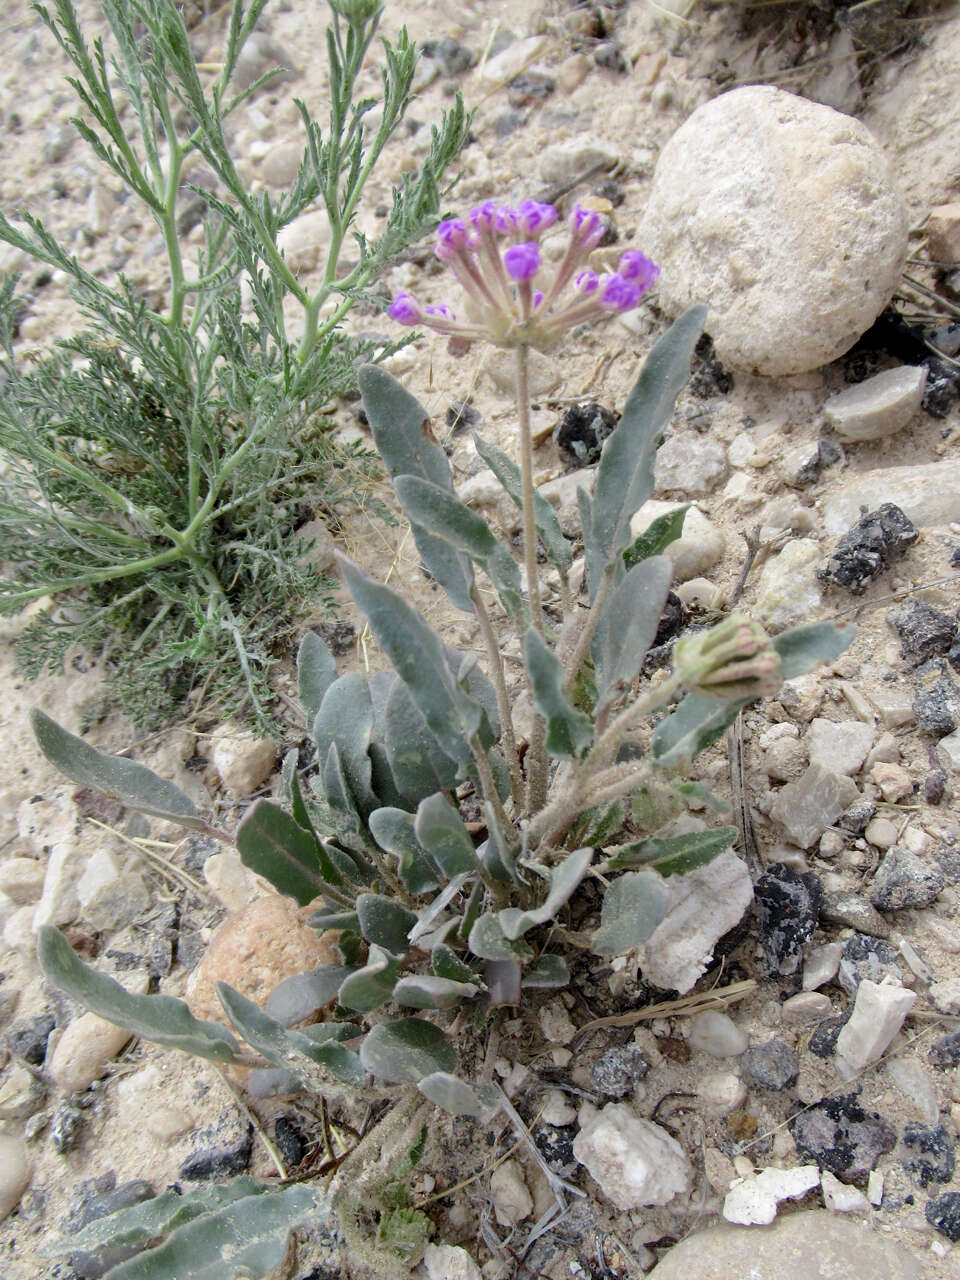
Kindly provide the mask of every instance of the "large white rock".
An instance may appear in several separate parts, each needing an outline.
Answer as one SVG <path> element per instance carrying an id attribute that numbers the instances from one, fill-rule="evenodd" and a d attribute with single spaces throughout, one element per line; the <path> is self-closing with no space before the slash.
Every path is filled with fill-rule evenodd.
<path id="1" fill-rule="evenodd" d="M 482 1274 L 476 1263 L 464 1248 L 444 1244 L 436 1245 L 427 1243 L 424 1252 L 424 1265 L 428 1280 L 482 1280 Z"/>
<path id="2" fill-rule="evenodd" d="M 742 1225 L 767 1225 L 776 1219 L 779 1202 L 785 1199 L 801 1197 L 820 1184 L 820 1171 L 817 1165 L 805 1165 L 786 1170 L 770 1167 L 753 1176 L 739 1180 L 733 1185 L 725 1198 L 722 1213 L 727 1221 Z"/>
<path id="3" fill-rule="evenodd" d="M 772 376 L 815 369 L 844 353 L 870 325 L 889 300 L 900 276 L 907 249 L 907 213 L 884 152 L 863 124 L 836 111 L 767 85 L 738 88 L 699 107 L 665 145 L 658 161 L 640 243 L 661 268 L 658 297 L 671 315 L 703 300 L 710 307 L 707 325 L 722 363 Z"/>
<path id="4" fill-rule="evenodd" d="M 880 1058 L 898 1033 L 917 998 L 917 994 L 898 985 L 885 982 L 880 984 L 865 979 L 859 984 L 852 1014 L 838 1036 L 836 1047 L 836 1059 L 838 1071 L 844 1078 L 849 1078 Z"/>
<path id="5" fill-rule="evenodd" d="M 666 882 L 673 896 L 668 912 L 649 939 L 638 948 L 639 965 L 645 978 L 659 988 L 684 994 L 690 990 L 706 970 L 718 940 L 739 922 L 753 898 L 752 882 L 746 864 L 729 848 L 706 865 L 686 875 L 670 877 Z"/>
<path id="6" fill-rule="evenodd" d="M 691 1178 L 690 1164 L 680 1145 L 661 1127 L 637 1116 L 627 1103 L 609 1103 L 599 1111 L 585 1107 L 580 1131 L 573 1143 L 573 1151 L 577 1160 L 586 1167 L 605 1195 L 617 1208 L 624 1210 L 666 1204 L 676 1195 L 688 1190 Z"/>

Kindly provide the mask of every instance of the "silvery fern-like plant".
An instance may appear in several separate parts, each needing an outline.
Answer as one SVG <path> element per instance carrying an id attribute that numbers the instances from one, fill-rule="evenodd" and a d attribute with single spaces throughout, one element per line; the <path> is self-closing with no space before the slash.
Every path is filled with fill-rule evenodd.
<path id="1" fill-rule="evenodd" d="M 198 65 L 176 0 L 103 0 L 110 42 L 86 40 L 72 0 L 33 6 L 73 65 L 79 134 L 160 233 L 167 278 L 161 297 L 143 295 L 121 275 L 115 284 L 90 271 L 31 213 L 0 219 L 0 240 L 66 277 L 87 321 L 84 330 L 40 356 L 15 350 L 20 302 L 14 280 L 0 288 L 0 450 L 6 463 L 0 482 L 0 611 L 13 612 L 53 594 L 57 607 L 44 609 L 20 638 L 19 651 L 31 675 L 78 643 L 102 650 L 124 709 L 141 721 L 175 710 L 192 687 L 269 728 L 269 672 L 298 618 L 331 584 L 311 563 L 297 529 L 341 500 L 365 501 L 372 460 L 335 443 L 321 410 L 336 396 L 355 391 L 357 363 L 374 355 L 371 343 L 348 338 L 340 323 L 392 258 L 436 223 L 444 173 L 465 141 L 469 122 L 458 97 L 437 128 L 419 169 L 397 188 L 380 238 L 370 243 L 355 227 L 367 183 L 410 103 L 417 53 L 405 33 L 383 44 L 380 100 L 358 96 L 360 71 L 376 36 L 383 6 L 370 0 L 329 0 L 329 117 L 322 128 L 301 102 L 304 153 L 293 187 L 278 198 L 250 192 L 236 165 L 227 132 L 237 111 L 280 73 L 278 68 L 242 88 L 233 88 L 238 62 L 268 0 L 232 0 L 219 60 Z M 304 212 L 321 209 L 329 222 L 329 246 L 320 284 L 310 289 L 285 260 L 280 233 Z M 197 255 L 184 242 L 184 216 L 202 220 L 203 236 Z M 291 310 L 301 315 L 296 332 L 288 332 Z"/>
<path id="2" fill-rule="evenodd" d="M 282 769 L 287 806 L 260 799 L 242 819 L 234 840 L 244 862 L 312 911 L 316 928 L 336 931 L 340 961 L 281 983 L 262 1010 L 222 984 L 218 991 L 230 1028 L 195 1020 L 185 1005 L 161 996 L 134 997 L 83 964 L 56 930 L 41 931 L 40 956 L 47 977 L 98 1012 L 148 1037 L 220 1061 L 250 1062 L 236 1035 L 270 1065 L 280 1087 L 399 1100 L 391 1122 L 408 1143 L 423 1103 L 483 1119 L 508 1102 L 488 1079 L 470 1077 L 459 1060 L 455 1033 L 472 1011 L 478 1021 L 534 992 L 565 987 L 578 952 L 611 959 L 647 941 L 670 907 L 670 880 L 707 863 L 735 842 L 736 827 L 720 825 L 680 835 L 659 833 L 648 815 L 691 800 L 722 813 L 725 803 L 686 775 L 691 761 L 723 734 L 746 705 L 843 650 L 852 633 L 819 623 L 773 637 L 743 612 L 678 640 L 671 672 L 643 681 L 644 660 L 654 640 L 672 576 L 664 550 L 681 533 L 682 519 L 663 518 L 636 536 L 630 521 L 652 492 L 655 452 L 687 376 L 706 313 L 698 306 L 679 318 L 652 349 L 600 458 L 593 495 L 579 492 L 586 580 L 581 591 L 571 583 L 574 549 L 534 482 L 526 385 L 529 349 L 550 346 L 571 325 L 629 310 L 656 276 L 656 268 L 636 251 L 623 254 L 617 271 L 598 278 L 586 263 L 603 230 L 597 215 L 576 206 L 569 217 L 569 245 L 552 276 L 542 268 L 539 237 L 558 211 L 530 200 L 514 208 L 489 204 L 438 226 L 437 252 L 465 289 L 466 314 L 401 293 L 389 310 L 401 324 L 423 324 L 446 336 L 456 350 L 483 340 L 516 352 L 520 463 L 478 438 L 475 446 L 522 514 L 524 562 L 454 491 L 450 466 L 419 403 L 384 370 L 369 364 L 359 372 L 364 408 L 425 566 L 457 609 L 474 616 L 487 653 L 486 665 L 449 647 L 403 597 L 341 557 L 342 575 L 392 669 L 339 675 L 331 654 L 313 633 L 303 638 L 298 661 L 299 694 L 317 758 L 304 784 L 292 753 Z M 103 788 L 146 811 L 205 828 L 186 797 L 135 763 L 106 758 L 38 713 L 34 725 L 44 752 L 74 780 Z M 353 1248 L 389 1271 L 415 1259 L 423 1224 L 404 1217 L 413 1234 L 403 1246 L 389 1234 L 381 1183 L 339 1178 L 331 1201 Z M 532 715 L 522 729 L 495 627 L 509 625 Z M 600 909 L 572 930 L 568 915 L 589 880 L 599 893 Z M 380 1241 L 363 1236 L 364 1205 L 380 1209 Z M 551 604 L 540 582 L 540 553 L 559 584 Z M 461 803 L 467 799 L 481 818 L 467 825 Z"/>

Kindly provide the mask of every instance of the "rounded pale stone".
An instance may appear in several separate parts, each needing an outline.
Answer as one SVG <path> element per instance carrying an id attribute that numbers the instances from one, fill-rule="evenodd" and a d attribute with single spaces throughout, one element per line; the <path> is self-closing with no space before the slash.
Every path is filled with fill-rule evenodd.
<path id="1" fill-rule="evenodd" d="M 25 1146 L 21 1139 L 10 1134 L 0 1134 L 0 1221 L 6 1218 L 18 1204 L 30 1180 L 32 1170 Z"/>
<path id="2" fill-rule="evenodd" d="M 131 1032 L 87 1011 L 70 1023 L 56 1044 L 50 1063 L 50 1074 L 60 1088 L 67 1092 L 83 1091 L 99 1078 L 108 1064 L 123 1048 L 131 1038 Z"/>
<path id="3" fill-rule="evenodd" d="M 927 378 L 927 368 L 921 365 L 900 367 L 882 372 L 831 397 L 824 406 L 825 415 L 843 441 L 852 442 L 877 439 L 895 433 L 904 427 L 920 409 Z"/>
<path id="4" fill-rule="evenodd" d="M 223 783 L 230 791 L 239 796 L 248 796 L 259 787 L 271 776 L 276 760 L 276 747 L 270 738 L 257 738 L 249 731 L 227 724 L 218 728 L 212 736 L 212 762 Z"/>
<path id="5" fill-rule="evenodd" d="M 665 145 L 658 161 L 640 242 L 661 268 L 659 302 L 673 316 L 701 300 L 709 305 L 707 326 L 723 364 L 768 375 L 793 374 L 817 368 L 846 352 L 882 311 L 897 285 L 907 250 L 907 215 L 884 152 L 863 124 L 836 111 L 769 86 L 754 85 L 728 92 L 698 108 Z"/>
<path id="6" fill-rule="evenodd" d="M 273 989 L 284 979 L 338 960 L 331 942 L 302 922 L 297 904 L 290 898 L 276 894 L 257 899 L 235 915 L 229 916 L 216 931 L 205 954 L 188 981 L 186 996 L 191 1009 L 198 1018 L 225 1023 L 226 1017 L 215 990 L 215 984 L 221 980 L 262 1007 Z"/>
<path id="7" fill-rule="evenodd" d="M 717 1010 L 707 1010 L 690 1018 L 688 1043 L 691 1047 L 715 1057 L 737 1057 L 747 1049 L 749 1041 L 746 1035 L 727 1014 Z"/>
<path id="8" fill-rule="evenodd" d="M 586 1167 L 605 1195 L 618 1208 L 624 1210 L 665 1204 L 689 1188 L 691 1176 L 690 1165 L 680 1145 L 661 1127 L 637 1116 L 627 1103 L 609 1103 L 600 1111 L 584 1108 L 581 1130 L 573 1142 L 574 1157 Z"/>
<path id="9" fill-rule="evenodd" d="M 919 1259 L 895 1242 L 884 1238 L 863 1223 L 822 1210 L 787 1214 L 768 1227 L 713 1227 L 690 1236 L 673 1248 L 650 1274 L 647 1280 L 744 1280 L 747 1273 L 752 1280 L 825 1280 L 865 1280 L 922 1280 L 923 1268 Z"/>

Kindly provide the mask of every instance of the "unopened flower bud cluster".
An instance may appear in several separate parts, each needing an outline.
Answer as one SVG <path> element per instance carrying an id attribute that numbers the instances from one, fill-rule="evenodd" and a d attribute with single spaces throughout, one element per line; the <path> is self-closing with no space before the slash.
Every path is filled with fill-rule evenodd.
<path id="1" fill-rule="evenodd" d="M 465 218 L 442 221 L 436 231 L 435 255 L 449 268 L 467 295 L 468 316 L 460 320 L 447 304 L 423 306 L 410 292 L 399 292 L 388 311 L 392 318 L 403 325 L 422 325 L 467 342 L 483 340 L 505 347 L 528 345 L 544 349 L 570 326 L 634 309 L 660 272 L 640 251 L 623 252 L 616 271 L 599 275 L 588 267 L 589 256 L 604 236 L 605 222 L 597 212 L 575 205 L 567 220 L 570 237 L 565 253 L 551 276 L 545 270 L 539 237 L 559 219 L 555 206 L 527 199 L 515 207 L 489 201 L 472 210 Z"/>

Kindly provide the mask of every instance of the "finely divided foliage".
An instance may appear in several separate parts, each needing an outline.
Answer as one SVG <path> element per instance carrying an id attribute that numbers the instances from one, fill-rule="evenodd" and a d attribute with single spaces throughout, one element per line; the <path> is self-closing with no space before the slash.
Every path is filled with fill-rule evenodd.
<path id="1" fill-rule="evenodd" d="M 436 222 L 444 172 L 466 139 L 468 122 L 458 98 L 434 133 L 421 168 L 394 191 L 392 209 L 376 243 L 355 232 L 355 219 L 369 176 L 409 105 L 417 55 L 403 30 L 394 45 L 384 40 L 379 120 L 367 125 L 374 99 L 357 100 L 358 79 L 378 26 L 382 4 L 332 0 L 329 40 L 330 109 L 325 128 L 299 103 L 305 137 L 302 164 L 289 192 L 252 195 L 238 172 L 228 137 L 234 114 L 279 73 L 274 70 L 243 90 L 232 87 L 237 61 L 263 15 L 267 0 L 233 0 L 218 60 L 197 66 L 176 0 L 103 0 L 109 41 L 86 40 L 72 0 L 52 0 L 35 8 L 73 64 L 71 83 L 83 112 L 73 122 L 93 151 L 153 221 L 163 241 L 168 279 L 161 296 L 142 295 L 122 276 L 113 284 L 87 270 L 34 216 L 0 217 L 0 239 L 68 277 L 87 327 L 37 359 L 14 352 L 20 303 L 14 280 L 0 288 L 0 450 L 6 463 L 0 487 L 0 610 L 11 612 L 55 593 L 58 606 L 44 608 L 22 636 L 18 649 L 29 673 L 58 662 L 78 641 L 103 650 L 124 709 L 142 721 L 168 717 L 193 687 L 269 728 L 269 672 L 305 607 L 322 599 L 330 582 L 311 563 L 299 528 L 340 501 L 366 501 L 363 484 L 372 464 L 368 454 L 335 444 L 321 411 L 334 396 L 355 390 L 356 362 L 372 355 L 370 344 L 348 338 L 339 324 L 392 257 Z M 310 290 L 286 262 L 279 234 L 304 212 L 317 208 L 327 213 L 330 243 L 320 285 Z M 203 236 L 196 263 L 190 264 L 182 233 L 184 215 L 202 218 Z M 291 303 L 302 315 L 298 338 L 287 332 Z"/>
<path id="2" fill-rule="evenodd" d="M 390 1275 L 419 1260 L 430 1223 L 398 1193 L 397 1153 L 421 1149 L 419 1122 L 428 1104 L 483 1120 L 509 1102 L 485 1078 L 471 1078 L 456 1050 L 466 1018 L 481 1029 L 493 1009 L 522 1003 L 524 989 L 564 988 L 583 949 L 609 959 L 649 940 L 670 906 L 670 879 L 701 867 L 733 844 L 737 828 L 724 825 L 679 835 L 658 832 L 650 795 L 723 812 L 724 801 L 682 776 L 691 759 L 717 739 L 751 701 L 845 648 L 851 634 L 820 623 L 772 639 L 747 617 L 738 614 L 677 644 L 673 673 L 643 684 L 643 665 L 666 600 L 671 570 L 661 551 L 681 533 L 682 519 L 667 520 L 631 539 L 630 519 L 652 493 L 654 454 L 686 376 L 706 312 L 699 306 L 680 318 L 652 349 L 601 458 L 594 497 L 581 493 L 588 581 L 582 595 L 571 584 L 571 555 L 552 511 L 533 486 L 526 381 L 528 347 L 553 340 L 570 324 L 634 305 L 656 272 L 639 254 L 624 254 L 616 282 L 593 283 L 582 270 L 594 222 L 578 207 L 569 216 L 570 246 L 553 277 L 541 279 L 537 235 L 557 217 L 553 208 L 526 202 L 515 209 L 487 206 L 439 228 L 437 250 L 473 298 L 469 332 L 458 331 L 450 309 L 416 312 L 456 342 L 488 340 L 516 350 L 521 465 L 479 440 L 476 446 L 523 512 L 525 583 L 509 546 L 457 498 L 447 457 L 423 432 L 426 412 L 384 371 L 368 365 L 359 374 L 365 409 L 425 564 L 456 606 L 475 615 L 487 664 L 449 648 L 402 597 L 341 558 L 343 576 L 392 670 L 366 676 L 342 674 L 315 635 L 306 636 L 299 655 L 299 687 L 317 759 L 302 788 L 293 754 L 284 765 L 288 810 L 260 799 L 241 821 L 235 840 L 244 861 L 306 906 L 317 929 L 336 929 L 340 962 L 286 981 L 262 1010 L 221 984 L 218 992 L 234 1037 L 153 996 L 131 997 L 104 975 L 91 976 L 54 929 L 41 931 L 40 960 L 49 979 L 102 1013 L 167 1043 L 244 1061 L 240 1038 L 293 1089 L 398 1101 L 375 1132 L 380 1166 L 335 1181 L 330 1201 L 352 1250 Z M 38 715 L 35 722 L 44 749 L 70 777 L 98 779 L 132 807 L 144 807 L 144 780 L 96 760 L 91 748 Z M 521 689 L 511 689 L 495 626 L 513 628 L 511 651 L 523 671 Z M 588 880 L 603 904 L 572 932 L 569 914 Z M 537 557 L 540 544 L 554 569 L 558 604 L 545 608 Z M 531 706 L 524 738 L 514 715 L 521 690 Z M 405 324 L 418 304 L 405 294 L 393 310 Z M 167 790 L 163 807 L 176 811 L 179 801 Z M 599 289 L 605 305 L 585 311 Z M 571 280 L 580 300 L 561 296 Z"/>

